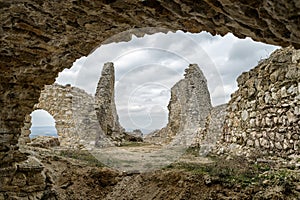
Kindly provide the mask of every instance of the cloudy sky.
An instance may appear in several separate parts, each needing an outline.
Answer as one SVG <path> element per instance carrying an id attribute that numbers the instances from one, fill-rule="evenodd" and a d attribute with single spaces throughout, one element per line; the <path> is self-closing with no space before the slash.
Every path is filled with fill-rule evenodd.
<path id="1" fill-rule="evenodd" d="M 170 88 L 178 81 L 183 78 L 184 70 L 190 63 L 197 63 L 208 80 L 208 85 L 213 105 L 218 105 L 228 102 L 230 96 L 237 88 L 236 79 L 242 72 L 247 71 L 257 65 L 259 60 L 265 58 L 278 47 L 252 41 L 250 38 L 243 39 L 239 39 L 230 34 L 223 37 L 219 36 L 212 36 L 208 33 L 204 32 L 197 34 L 184 33 L 180 31 L 175 33 L 147 35 L 142 38 L 137 38 L 133 36 L 131 41 L 127 42 L 113 43 L 107 45 L 103 45 L 96 49 L 89 55 L 76 60 L 71 68 L 63 71 L 59 75 L 56 82 L 63 85 L 68 83 L 86 90 L 89 94 L 94 94 L 101 73 L 102 67 L 105 62 L 114 62 L 116 76 L 115 97 L 117 109 L 122 126 L 129 130 L 138 128 L 147 132 L 150 130 L 159 129 L 166 125 L 168 112 L 167 107 L 170 97 Z M 39 126 L 44 125 L 50 119 L 45 117 L 45 114 L 35 114 L 39 120 L 32 121 L 34 125 Z"/>

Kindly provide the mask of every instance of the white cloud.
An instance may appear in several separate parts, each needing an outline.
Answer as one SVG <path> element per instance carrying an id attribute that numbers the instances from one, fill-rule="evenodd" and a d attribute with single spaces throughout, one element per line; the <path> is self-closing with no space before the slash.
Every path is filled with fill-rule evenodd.
<path id="1" fill-rule="evenodd" d="M 77 80 L 77 75 L 78 77 L 79 72 L 82 68 L 87 58 L 88 57 L 82 57 L 78 59 L 73 63 L 73 66 L 69 69 L 65 69 L 61 72 L 60 72 L 58 77 L 56 78 L 56 82 L 57 82 L 63 85 L 68 84 L 75 85 L 75 81 Z"/>
<path id="2" fill-rule="evenodd" d="M 54 119 L 47 111 L 43 110 L 36 110 L 31 113 L 32 121 L 32 125 L 33 127 L 44 126 L 55 126 L 55 121 Z"/>

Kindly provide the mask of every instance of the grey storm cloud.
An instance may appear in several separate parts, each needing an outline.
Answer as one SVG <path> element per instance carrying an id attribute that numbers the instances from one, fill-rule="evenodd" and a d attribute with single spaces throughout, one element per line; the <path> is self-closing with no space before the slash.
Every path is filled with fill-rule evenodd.
<path id="1" fill-rule="evenodd" d="M 198 34 L 184 33 L 180 31 L 175 33 L 147 35 L 142 38 L 137 38 L 133 36 L 131 41 L 125 42 L 113 43 L 101 46 L 86 57 L 82 57 L 74 62 L 73 67 L 60 73 L 56 81 L 61 84 L 65 84 L 69 83 L 85 90 L 94 95 L 104 62 L 114 62 L 116 78 L 116 104 L 121 124 L 127 129 L 131 130 L 137 128 L 144 130 L 150 130 L 162 128 L 167 122 L 167 116 L 168 112 L 167 107 L 170 96 L 170 89 L 176 82 L 183 78 L 184 70 L 190 63 L 197 63 L 203 72 L 207 79 L 213 105 L 217 105 L 225 103 L 229 100 L 230 96 L 237 88 L 236 83 L 236 79 L 243 71 L 247 71 L 257 65 L 259 60 L 266 57 L 278 47 L 261 43 L 255 42 L 248 38 L 244 39 L 239 39 L 230 34 L 223 37 L 219 36 L 212 36 L 208 33 L 204 32 Z"/>

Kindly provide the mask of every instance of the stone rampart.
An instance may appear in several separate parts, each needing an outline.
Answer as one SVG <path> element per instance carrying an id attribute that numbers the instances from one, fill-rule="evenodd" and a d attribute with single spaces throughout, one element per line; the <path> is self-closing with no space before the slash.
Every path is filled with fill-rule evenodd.
<path id="1" fill-rule="evenodd" d="M 269 153 L 279 155 L 299 154 L 300 150 L 300 51 L 289 47 L 277 50 L 267 59 L 263 60 L 254 68 L 238 77 L 238 90 L 232 96 L 228 106 L 223 138 L 226 143 L 234 143 L 243 146 L 251 147 L 260 150 L 264 153 Z"/>

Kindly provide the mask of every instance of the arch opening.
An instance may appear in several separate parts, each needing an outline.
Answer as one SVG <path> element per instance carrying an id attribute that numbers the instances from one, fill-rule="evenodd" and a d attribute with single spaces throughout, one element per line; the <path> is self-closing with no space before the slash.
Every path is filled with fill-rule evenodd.
<path id="1" fill-rule="evenodd" d="M 31 139 L 40 136 L 49 136 L 58 137 L 58 134 L 55 125 L 55 120 L 52 115 L 48 112 L 42 109 L 38 109 L 38 110 L 33 111 L 30 116 L 31 116 L 31 123 L 30 132 L 31 132 L 29 136 Z"/>

